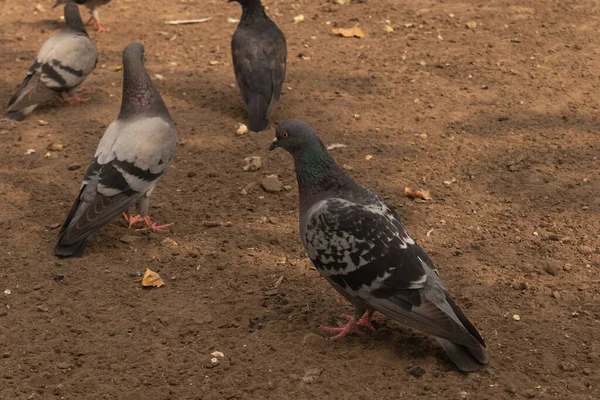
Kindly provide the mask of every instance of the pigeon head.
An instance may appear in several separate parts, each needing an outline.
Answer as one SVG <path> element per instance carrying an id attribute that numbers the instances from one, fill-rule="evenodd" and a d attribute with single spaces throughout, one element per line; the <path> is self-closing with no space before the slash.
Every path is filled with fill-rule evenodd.
<path id="1" fill-rule="evenodd" d="M 260 6 L 261 4 L 261 0 L 228 0 L 228 3 L 237 2 L 243 7 L 247 6 L 258 5 Z"/>
<path id="2" fill-rule="evenodd" d="M 288 120 L 278 125 L 276 129 L 276 136 L 269 148 L 269 150 L 273 150 L 278 147 L 280 147 L 286 150 L 294 156 L 295 154 L 306 151 L 326 152 L 326 150 L 313 128 L 305 122 L 300 120 Z"/>
<path id="3" fill-rule="evenodd" d="M 142 112 L 157 115 L 169 117 L 168 112 L 160 95 L 156 90 L 152 81 L 146 70 L 145 65 L 146 59 L 144 53 L 144 46 L 140 43 L 131 43 L 124 48 L 123 55 L 123 95 L 119 119 L 125 119 L 137 115 Z"/>
<path id="4" fill-rule="evenodd" d="M 81 17 L 78 6 L 75 3 L 69 2 L 64 6 L 64 16 L 66 23 L 67 27 L 82 32 L 86 32 L 85 29 L 84 24 Z"/>

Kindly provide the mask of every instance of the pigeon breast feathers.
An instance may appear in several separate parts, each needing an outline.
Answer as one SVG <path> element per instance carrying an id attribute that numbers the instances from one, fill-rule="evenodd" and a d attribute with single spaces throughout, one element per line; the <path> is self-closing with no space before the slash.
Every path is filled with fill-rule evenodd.
<path id="1" fill-rule="evenodd" d="M 173 155 L 173 150 L 176 144 L 176 131 L 172 121 L 158 117 L 134 119 L 123 121 L 117 119 L 109 126 L 98 147 L 95 156 L 100 164 L 105 164 L 114 159 L 131 164 L 140 170 L 146 170 L 152 174 L 162 174 L 168 166 Z"/>
<path id="2" fill-rule="evenodd" d="M 310 257 L 322 274 L 358 297 L 370 297 L 375 293 L 393 295 L 394 291 L 421 288 L 425 285 L 426 275 L 424 264 L 415 253 L 413 249 L 414 242 L 406 232 L 394 213 L 382 202 L 364 205 L 339 198 L 332 198 L 315 203 L 307 212 L 307 226 L 302 237 Z"/>
<path id="3" fill-rule="evenodd" d="M 54 36 L 45 43 L 39 53 L 34 66 L 39 65 L 42 73 L 41 80 L 48 88 L 57 91 L 69 90 L 80 85 L 93 70 L 96 66 L 97 60 L 97 52 L 96 47 L 89 37 L 82 33 L 75 33 L 66 31 Z"/>

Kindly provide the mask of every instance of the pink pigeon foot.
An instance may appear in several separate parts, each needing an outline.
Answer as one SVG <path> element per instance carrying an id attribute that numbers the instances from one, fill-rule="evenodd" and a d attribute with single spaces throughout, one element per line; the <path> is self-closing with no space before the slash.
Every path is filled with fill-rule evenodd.
<path id="1" fill-rule="evenodd" d="M 97 32 L 105 32 L 106 30 L 103 26 L 99 20 L 96 20 L 92 18 L 92 21 L 95 28 L 97 28 Z"/>
<path id="2" fill-rule="evenodd" d="M 63 95 L 62 99 L 61 97 L 61 101 L 69 102 L 68 103 L 73 105 L 79 103 L 86 102 L 90 99 L 88 98 L 82 98 L 76 95 L 72 97 L 68 97 L 67 95 Z"/>
<path id="3" fill-rule="evenodd" d="M 370 322 L 373 312 L 367 310 L 358 322 L 353 316 L 345 314 L 341 314 L 340 318 L 348 320 L 347 324 L 343 324 L 342 322 L 338 321 L 338 327 L 331 327 L 321 326 L 320 329 L 324 331 L 334 333 L 338 334 L 330 338 L 330 340 L 338 340 L 344 337 L 350 333 L 355 333 L 362 337 L 365 333 L 359 330 L 358 327 L 363 326 L 368 328 L 372 330 L 375 330 Z"/>
<path id="4" fill-rule="evenodd" d="M 129 212 L 130 211 L 127 211 L 123 213 L 123 216 L 126 221 L 127 221 L 128 225 L 128 229 L 131 229 L 134 224 L 138 222 L 143 222 L 144 220 L 140 215 L 136 215 L 134 218 Z"/>
<path id="5" fill-rule="evenodd" d="M 331 327 L 321 326 L 320 329 L 324 331 L 334 333 L 338 334 L 329 338 L 331 340 L 338 340 L 344 337 L 350 333 L 355 333 L 361 336 L 365 334 L 359 330 L 357 326 L 356 320 L 352 316 L 350 320 L 345 326 L 342 322 L 338 322 L 338 327 Z"/>
<path id="6" fill-rule="evenodd" d="M 363 315 L 360 320 L 356 322 L 356 326 L 361 327 L 365 327 L 371 330 L 371 331 L 375 331 L 375 329 L 372 325 L 371 323 L 371 319 L 373 314 L 373 311 L 368 311 L 363 314 Z M 338 317 L 345 319 L 349 321 L 353 318 L 353 316 L 346 314 L 342 314 Z"/>
<path id="7" fill-rule="evenodd" d="M 170 232 L 168 228 L 172 225 L 174 225 L 172 223 L 163 225 L 157 225 L 153 223 L 149 216 L 144 216 L 143 219 L 146 223 L 147 227 L 145 228 L 138 229 L 135 231 L 141 231 L 150 230 L 157 233 L 163 233 Z"/>

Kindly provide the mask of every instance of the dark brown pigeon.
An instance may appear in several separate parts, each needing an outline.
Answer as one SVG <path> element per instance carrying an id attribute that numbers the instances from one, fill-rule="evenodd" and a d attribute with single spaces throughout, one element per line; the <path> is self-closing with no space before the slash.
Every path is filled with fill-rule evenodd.
<path id="1" fill-rule="evenodd" d="M 287 50 L 285 37 L 279 28 L 266 14 L 260 0 L 229 0 L 229 2 L 236 1 L 241 4 L 243 10 L 241 20 L 233 36 L 231 44 L 234 69 L 238 85 L 246 108 L 248 112 L 249 126 L 253 131 L 260 132 L 266 128 L 270 118 L 278 105 L 282 86 L 285 78 Z"/>
<path id="2" fill-rule="evenodd" d="M 409 236 L 396 213 L 375 193 L 357 183 L 344 173 L 329 154 L 313 129 L 303 121 L 289 120 L 276 127 L 276 137 L 269 149 L 281 147 L 293 155 L 299 191 L 301 241 L 316 268 L 336 290 L 354 305 L 354 314 L 350 316 L 341 315 L 350 321 L 335 328 L 325 327 L 321 329 L 338 334 L 331 339 L 339 339 L 352 332 L 360 333 L 358 326 L 372 328 L 370 321 L 374 311 L 378 311 L 395 320 L 433 335 L 461 371 L 475 371 L 489 362 L 484 341 L 478 331 L 451 297 L 444 286 L 432 261 L 418 244 Z"/>

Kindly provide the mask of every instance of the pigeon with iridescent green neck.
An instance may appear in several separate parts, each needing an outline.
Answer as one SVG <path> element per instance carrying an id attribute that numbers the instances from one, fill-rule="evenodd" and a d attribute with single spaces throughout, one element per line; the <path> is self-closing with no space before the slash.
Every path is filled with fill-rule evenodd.
<path id="1" fill-rule="evenodd" d="M 338 292 L 354 305 L 353 316 L 341 315 L 349 322 L 334 328 L 322 327 L 325 331 L 336 333 L 331 339 L 339 339 L 350 333 L 363 334 L 357 328 L 361 326 L 373 329 L 370 322 L 373 312 L 378 311 L 399 322 L 433 335 L 461 371 L 475 371 L 489 362 L 484 341 L 477 330 L 450 296 L 440 278 L 431 260 L 423 250 L 408 234 L 394 211 L 375 193 L 357 183 L 344 173 L 329 154 L 313 129 L 303 121 L 289 120 L 276 127 L 276 137 L 269 150 L 280 147 L 288 151 L 293 157 L 298 184 L 300 209 L 300 234 L 302 243 L 316 268 Z"/>

